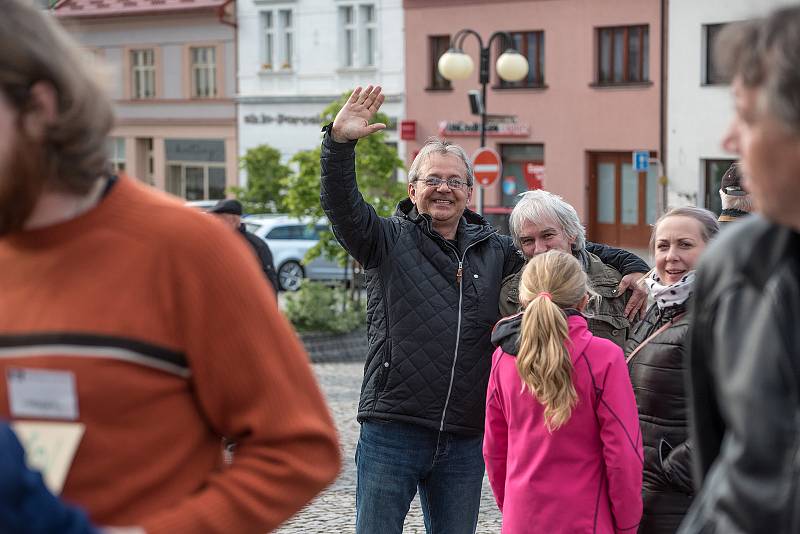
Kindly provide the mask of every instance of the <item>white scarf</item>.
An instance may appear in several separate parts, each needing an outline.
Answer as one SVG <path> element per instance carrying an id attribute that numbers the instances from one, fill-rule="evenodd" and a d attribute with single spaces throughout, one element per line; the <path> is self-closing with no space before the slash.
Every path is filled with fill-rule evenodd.
<path id="1" fill-rule="evenodd" d="M 651 295 L 660 309 L 666 309 L 684 304 L 692 294 L 695 272 L 696 271 L 692 270 L 678 281 L 670 285 L 663 285 L 660 278 L 654 270 L 651 275 L 644 279 Z"/>

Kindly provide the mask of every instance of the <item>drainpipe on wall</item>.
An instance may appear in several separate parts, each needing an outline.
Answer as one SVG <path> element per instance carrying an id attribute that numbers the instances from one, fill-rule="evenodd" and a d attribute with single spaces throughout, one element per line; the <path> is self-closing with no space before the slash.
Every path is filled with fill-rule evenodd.
<path id="1" fill-rule="evenodd" d="M 227 6 L 235 2 L 235 0 L 227 0 L 217 8 L 217 12 L 218 18 L 220 23 L 231 26 L 234 28 L 237 28 L 237 24 L 235 20 L 235 5 L 234 8 L 234 21 L 230 21 L 225 19 L 225 13 Z"/>
<path id="2" fill-rule="evenodd" d="M 660 39 L 661 47 L 660 70 L 660 95 L 659 118 L 659 156 L 664 170 L 663 175 L 658 178 L 660 187 L 657 189 L 661 198 L 660 204 L 662 211 L 659 216 L 667 210 L 668 194 L 668 182 L 666 166 L 667 161 L 666 156 L 666 146 L 667 126 L 666 122 L 667 100 L 667 59 L 668 55 L 667 51 L 668 41 L 667 37 L 668 27 L 667 15 L 668 13 L 668 0 L 660 0 Z"/>
<path id="3" fill-rule="evenodd" d="M 237 154 L 234 155 L 237 161 L 236 166 L 238 170 L 238 151 L 240 146 L 240 134 L 238 125 L 239 111 L 239 103 L 238 99 L 239 93 L 239 81 L 238 74 L 239 60 L 238 37 L 238 29 L 235 0 L 227 0 L 219 6 L 217 11 L 218 19 L 221 24 L 228 25 L 233 28 L 234 36 L 233 40 L 234 46 L 234 89 L 235 93 L 234 98 L 234 107 L 236 126 L 235 130 L 236 134 L 236 146 Z M 233 22 L 225 18 L 226 12 L 226 8 L 233 3 Z M 238 186 L 243 186 L 237 174 L 235 182 Z"/>

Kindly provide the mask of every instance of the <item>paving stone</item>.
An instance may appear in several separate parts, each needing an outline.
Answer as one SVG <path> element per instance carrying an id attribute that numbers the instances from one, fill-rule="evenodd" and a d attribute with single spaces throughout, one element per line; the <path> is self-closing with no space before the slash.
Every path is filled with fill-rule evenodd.
<path id="1" fill-rule="evenodd" d="M 337 480 L 305 508 L 275 532 L 279 534 L 342 534 L 355 532 L 355 499 L 356 477 L 354 454 L 359 432 L 359 425 L 356 420 L 358 398 L 363 375 L 363 363 L 320 363 L 313 365 L 315 373 L 324 392 L 339 431 L 343 460 L 343 469 Z M 493 498 L 488 480 L 485 477 L 477 533 L 482 534 L 494 534 L 500 531 L 501 517 Z M 404 528 L 404 534 L 425 534 L 425 530 L 418 496 L 412 503 Z"/>

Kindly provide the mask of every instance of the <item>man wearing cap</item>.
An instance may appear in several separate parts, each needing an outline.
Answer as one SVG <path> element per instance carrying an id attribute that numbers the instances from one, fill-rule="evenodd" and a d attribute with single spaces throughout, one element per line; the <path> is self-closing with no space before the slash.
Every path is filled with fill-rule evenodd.
<path id="1" fill-rule="evenodd" d="M 719 193 L 721 199 L 722 211 L 717 221 L 722 225 L 734 221 L 745 216 L 749 215 L 752 210 L 752 202 L 749 193 L 741 186 L 741 176 L 739 168 L 739 164 L 735 161 L 728 169 L 723 176 Z"/>
<path id="2" fill-rule="evenodd" d="M 245 225 L 241 221 L 241 217 L 243 212 L 242 205 L 238 200 L 232 199 L 222 199 L 218 203 L 208 211 L 215 215 L 226 224 L 238 232 L 246 239 L 258 258 L 265 275 L 276 293 L 279 289 L 277 274 L 275 270 L 272 254 L 266 242 L 246 229 Z"/>

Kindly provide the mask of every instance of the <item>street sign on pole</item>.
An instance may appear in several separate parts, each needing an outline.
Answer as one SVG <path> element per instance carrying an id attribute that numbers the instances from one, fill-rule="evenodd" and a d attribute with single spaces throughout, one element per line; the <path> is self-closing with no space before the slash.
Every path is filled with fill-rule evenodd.
<path id="1" fill-rule="evenodd" d="M 490 185 L 500 177 L 502 170 L 502 166 L 499 154 L 494 149 L 486 147 L 482 147 L 475 152 L 472 157 L 475 179 L 479 186 L 485 187 Z"/>
<path id="2" fill-rule="evenodd" d="M 515 194 L 517 189 L 516 177 L 512 175 L 513 176 L 507 176 L 503 178 L 502 185 L 502 189 L 504 194 L 510 196 Z"/>
<path id="3" fill-rule="evenodd" d="M 543 183 L 545 171 L 544 165 L 540 162 L 534 161 L 527 161 L 522 164 L 523 169 L 523 173 L 529 190 L 543 189 Z"/>
<path id="4" fill-rule="evenodd" d="M 636 172 L 647 172 L 649 168 L 650 153 L 646 150 L 640 150 L 638 151 L 634 151 L 632 160 L 633 170 Z"/>

